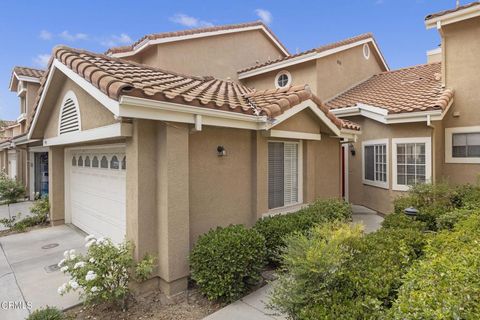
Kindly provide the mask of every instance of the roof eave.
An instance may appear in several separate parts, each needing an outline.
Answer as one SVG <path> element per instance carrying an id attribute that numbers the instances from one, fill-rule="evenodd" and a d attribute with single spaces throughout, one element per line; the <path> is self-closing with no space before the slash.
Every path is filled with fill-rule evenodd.
<path id="1" fill-rule="evenodd" d="M 464 9 L 428 19 L 425 20 L 425 24 L 427 29 L 437 28 L 438 30 L 442 26 L 461 21 L 469 19 L 480 16 L 480 4 L 475 6 L 469 7 Z"/>

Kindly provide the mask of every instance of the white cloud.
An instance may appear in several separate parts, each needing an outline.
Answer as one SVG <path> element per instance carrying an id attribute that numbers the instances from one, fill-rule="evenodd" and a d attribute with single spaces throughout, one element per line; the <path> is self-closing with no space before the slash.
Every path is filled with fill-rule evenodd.
<path id="1" fill-rule="evenodd" d="M 124 33 L 119 34 L 121 35 L 112 35 L 108 38 L 100 40 L 100 44 L 107 47 L 113 47 L 121 45 L 126 45 L 132 43 L 133 41 L 128 34 Z"/>
<path id="2" fill-rule="evenodd" d="M 73 42 L 73 41 L 82 40 L 86 40 L 88 39 L 88 35 L 84 33 L 78 33 L 72 34 L 68 31 L 66 30 L 62 32 L 59 35 L 62 39 Z"/>
<path id="3" fill-rule="evenodd" d="M 46 30 L 41 30 L 40 34 L 39 35 L 40 38 L 44 40 L 51 40 L 53 36 L 52 33 Z"/>
<path id="4" fill-rule="evenodd" d="M 38 54 L 33 60 L 35 64 L 39 67 L 44 68 L 46 68 L 48 64 L 50 58 L 50 54 Z"/>
<path id="5" fill-rule="evenodd" d="M 273 17 L 270 11 L 262 9 L 256 9 L 255 12 L 262 22 L 266 24 L 270 24 L 273 20 Z"/>
<path id="6" fill-rule="evenodd" d="M 183 14 L 179 13 L 169 18 L 172 22 L 188 27 L 210 27 L 214 25 L 214 24 L 208 21 L 201 20 L 197 18 Z"/>

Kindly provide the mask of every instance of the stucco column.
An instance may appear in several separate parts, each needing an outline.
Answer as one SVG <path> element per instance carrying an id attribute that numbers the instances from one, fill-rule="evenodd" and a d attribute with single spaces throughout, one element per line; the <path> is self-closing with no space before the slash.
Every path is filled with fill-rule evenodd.
<path id="1" fill-rule="evenodd" d="M 50 220 L 52 225 L 57 225 L 65 223 L 65 184 L 64 180 L 65 176 L 64 163 L 64 148 L 60 146 L 50 147 L 48 155 L 49 177 L 49 191 L 50 213 Z"/>
<path id="2" fill-rule="evenodd" d="M 157 154 L 157 177 L 158 229 L 159 267 L 160 283 L 161 289 L 168 295 L 186 290 L 189 271 L 188 257 L 189 253 L 189 236 L 190 232 L 189 219 L 189 129 L 187 125 L 176 123 L 167 123 L 159 122 L 157 132 L 157 139 L 158 145 Z"/>
<path id="3" fill-rule="evenodd" d="M 316 175 L 315 154 L 315 145 L 316 141 L 306 140 L 302 140 L 303 146 L 303 202 L 308 203 L 314 201 L 316 197 L 315 184 Z"/>
<path id="4" fill-rule="evenodd" d="M 156 210 L 156 179 L 155 174 L 157 162 L 156 161 L 156 122 L 147 120 L 136 120 L 133 121 L 133 133 L 132 137 L 127 139 L 126 144 L 126 225 L 127 239 L 131 241 L 135 244 L 135 258 L 140 259 L 147 253 L 156 255 L 158 251 L 157 245 Z"/>
<path id="5" fill-rule="evenodd" d="M 253 206 L 252 210 L 253 214 L 253 220 L 255 221 L 268 211 L 268 140 L 264 137 L 260 131 L 252 131 L 252 137 L 253 157 L 252 161 L 253 179 L 252 185 L 254 190 L 252 190 L 253 201 L 252 202 Z"/>

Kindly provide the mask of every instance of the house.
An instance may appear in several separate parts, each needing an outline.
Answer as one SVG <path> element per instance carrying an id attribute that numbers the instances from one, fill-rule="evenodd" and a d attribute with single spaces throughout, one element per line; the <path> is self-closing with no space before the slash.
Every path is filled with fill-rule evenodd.
<path id="1" fill-rule="evenodd" d="M 349 200 L 354 203 L 363 205 L 384 213 L 392 212 L 392 200 L 415 183 L 446 181 L 456 184 L 477 182 L 480 164 L 480 118 L 475 106 L 480 103 L 480 95 L 477 89 L 480 84 L 480 79 L 473 70 L 479 70 L 480 62 L 477 56 L 480 49 L 480 3 L 474 3 L 428 16 L 425 20 L 427 28 L 437 28 L 442 38 L 441 47 L 428 52 L 428 63 L 399 70 L 382 72 L 326 101 L 326 105 L 338 117 L 357 122 L 362 128 L 362 135 L 345 150 L 345 174 L 348 178 Z"/>
<path id="2" fill-rule="evenodd" d="M 55 48 L 47 71 L 41 82 L 33 116 L 29 120 L 28 140 L 41 140 L 48 149 L 49 189 L 52 224 L 71 223 L 87 232 L 121 241 L 125 236 L 135 244 L 137 258 L 151 252 L 159 256 L 159 268 L 152 282 L 169 295 L 185 289 L 189 272 L 187 256 L 198 236 L 217 226 L 241 223 L 249 226 L 265 214 L 291 211 L 319 197 L 341 197 L 340 160 L 341 144 L 356 140 L 360 127 L 353 122 L 339 119 L 327 109 L 307 83 L 257 91 L 237 81 L 237 69 L 287 55 L 286 50 L 262 23 L 250 23 L 241 25 L 206 28 L 180 34 L 170 33 L 150 36 L 128 48 L 109 50 L 105 55 L 60 46 Z M 263 50 L 242 51 L 247 39 Z M 191 59 L 196 59 L 190 71 L 184 63 Z M 220 65 L 234 64 L 234 68 L 218 69 Z M 173 56 L 166 62 L 163 51 Z M 239 57 L 239 50 L 245 57 L 244 62 Z M 196 43 L 200 46 L 198 50 L 191 50 Z M 119 53 L 132 55 L 116 57 Z"/>
<path id="3" fill-rule="evenodd" d="M 28 129 L 27 124 L 27 119 L 33 116 L 33 111 L 34 103 L 40 84 L 40 79 L 43 75 L 43 70 L 26 67 L 17 67 L 13 68 L 9 89 L 17 94 L 19 101 L 19 116 L 15 121 L 11 121 L 8 125 L 2 129 L 4 138 L 0 142 L 0 167 L 7 173 L 10 178 L 18 180 L 26 188 L 28 197 L 33 200 L 37 196 L 48 195 L 48 148 L 43 147 L 41 140 L 32 141 L 27 138 Z"/>

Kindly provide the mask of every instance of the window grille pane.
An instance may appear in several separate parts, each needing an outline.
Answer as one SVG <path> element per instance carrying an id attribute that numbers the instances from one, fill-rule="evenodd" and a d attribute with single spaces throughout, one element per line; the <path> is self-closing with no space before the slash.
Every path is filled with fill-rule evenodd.
<path id="1" fill-rule="evenodd" d="M 411 143 L 407 144 L 401 144 L 397 145 L 397 184 L 402 185 L 412 185 L 425 182 L 426 172 L 426 148 L 425 143 Z M 399 150 L 405 151 L 405 155 L 399 155 L 398 152 Z"/>
<path id="2" fill-rule="evenodd" d="M 298 145 L 295 143 L 284 143 L 284 205 L 295 203 L 298 201 L 298 164 L 297 153 Z"/>
<path id="3" fill-rule="evenodd" d="M 273 208 L 280 207 L 284 206 L 284 156 L 283 143 L 279 142 L 268 142 L 268 195 L 269 209 Z"/>
<path id="4" fill-rule="evenodd" d="M 365 146 L 365 156 L 364 154 L 365 160 L 365 179 L 368 180 L 374 181 L 374 164 L 375 166 L 374 157 L 374 146 Z"/>

